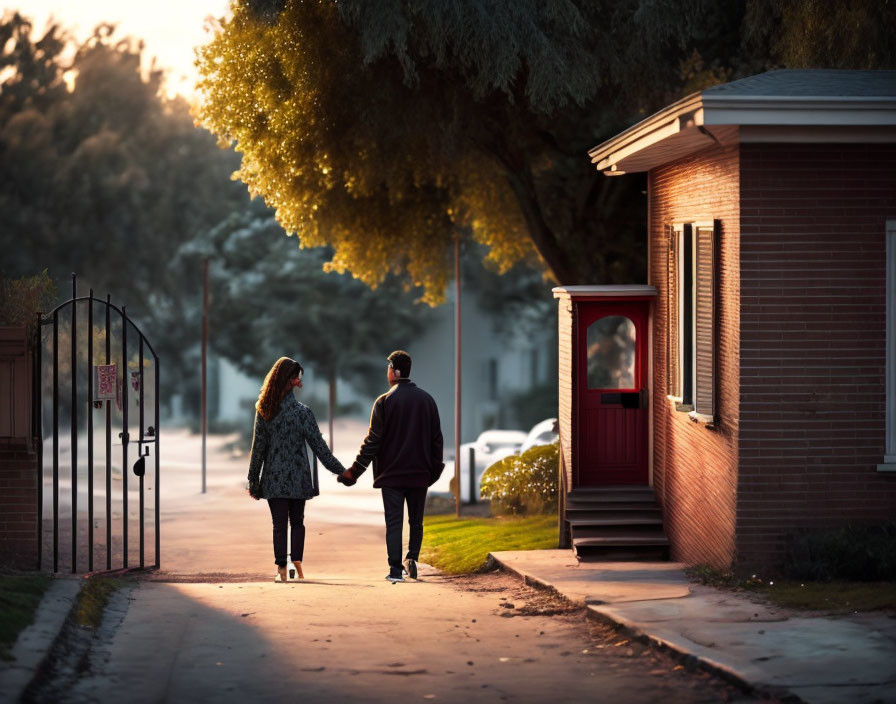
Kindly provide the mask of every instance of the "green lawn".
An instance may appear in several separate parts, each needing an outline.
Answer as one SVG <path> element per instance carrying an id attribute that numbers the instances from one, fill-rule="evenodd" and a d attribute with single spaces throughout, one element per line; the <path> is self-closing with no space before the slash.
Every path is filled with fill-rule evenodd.
<path id="1" fill-rule="evenodd" d="M 452 515 L 432 515 L 424 518 L 424 539 L 420 558 L 422 562 L 433 565 L 449 575 L 475 572 L 484 566 L 489 552 L 513 550 L 549 549 L 557 547 L 557 516 L 552 515 L 517 518 L 457 518 Z"/>
<path id="2" fill-rule="evenodd" d="M 801 582 L 790 579 L 765 580 L 754 577 L 740 580 L 731 573 L 720 572 L 711 567 L 702 564 L 690 567 L 685 571 L 692 580 L 721 589 L 731 589 L 737 591 L 750 591 L 760 594 L 773 604 L 785 608 L 844 613 L 878 610 L 896 611 L 896 582 L 863 582 L 842 580 L 827 582 L 805 580 Z"/>
<path id="3" fill-rule="evenodd" d="M 33 622 L 34 614 L 46 590 L 52 581 L 51 577 L 42 574 L 28 575 L 16 575 L 0 574 L 0 660 L 12 660 L 11 650 L 19 633 Z"/>
<path id="4" fill-rule="evenodd" d="M 803 582 L 781 581 L 763 587 L 761 591 L 776 605 L 789 608 L 847 612 L 879 610 L 887 610 L 896 611 L 896 584 L 887 582 Z"/>
<path id="5" fill-rule="evenodd" d="M 127 579 L 96 576 L 86 581 L 85 585 L 79 593 L 75 614 L 75 620 L 79 625 L 94 628 L 98 628 L 101 622 L 105 608 L 112 594 L 127 583 Z"/>

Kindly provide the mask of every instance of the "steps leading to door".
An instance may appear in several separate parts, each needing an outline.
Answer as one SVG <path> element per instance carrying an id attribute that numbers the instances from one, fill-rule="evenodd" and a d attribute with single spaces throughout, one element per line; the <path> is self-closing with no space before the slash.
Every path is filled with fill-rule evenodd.
<path id="1" fill-rule="evenodd" d="M 663 531 L 662 512 L 656 503 L 652 486 L 609 486 L 578 488 L 567 495 L 566 520 L 570 528 L 573 548 L 579 559 L 612 560 L 645 560 L 668 559 L 669 542 Z"/>

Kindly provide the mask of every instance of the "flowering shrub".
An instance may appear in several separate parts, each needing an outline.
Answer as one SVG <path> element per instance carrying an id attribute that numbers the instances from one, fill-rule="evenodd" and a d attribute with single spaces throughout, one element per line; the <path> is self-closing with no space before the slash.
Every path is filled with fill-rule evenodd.
<path id="1" fill-rule="evenodd" d="M 557 511 L 559 448 L 557 442 L 550 445 L 532 447 L 521 455 L 511 455 L 491 465 L 483 475 L 481 489 L 483 497 L 491 499 L 492 513 L 499 515 L 515 515 L 549 513 Z"/>

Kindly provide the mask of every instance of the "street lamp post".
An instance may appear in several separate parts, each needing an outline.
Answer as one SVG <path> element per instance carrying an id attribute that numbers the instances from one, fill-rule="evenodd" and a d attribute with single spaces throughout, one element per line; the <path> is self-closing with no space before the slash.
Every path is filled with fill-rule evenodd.
<path id="1" fill-rule="evenodd" d="M 201 351 L 201 417 L 202 455 L 201 459 L 202 473 L 202 484 L 201 488 L 202 494 L 206 493 L 206 455 L 207 433 L 207 350 L 209 297 L 208 292 L 208 277 L 209 261 L 207 257 L 203 261 L 203 297 Z"/>

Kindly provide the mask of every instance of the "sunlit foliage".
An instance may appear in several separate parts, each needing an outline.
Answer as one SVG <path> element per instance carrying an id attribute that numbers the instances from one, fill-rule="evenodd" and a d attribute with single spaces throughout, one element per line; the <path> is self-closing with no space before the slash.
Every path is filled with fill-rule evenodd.
<path id="1" fill-rule="evenodd" d="M 488 247 L 488 259 L 501 271 L 522 260 L 542 260 L 558 279 L 594 273 L 593 260 L 608 258 L 599 240 L 587 249 L 600 251 L 577 267 L 575 243 L 562 241 L 580 224 L 593 231 L 586 215 L 557 206 L 555 175 L 573 168 L 587 185 L 579 197 L 584 205 L 591 205 L 594 180 L 583 152 L 593 137 L 580 135 L 581 150 L 558 148 L 556 111 L 585 103 L 601 82 L 588 22 L 573 3 L 494 3 L 493 12 L 484 15 L 475 3 L 431 4 L 417 11 L 396 3 L 291 2 L 255 13 L 247 2 L 234 4 L 234 14 L 214 40 L 199 51 L 200 88 L 205 98 L 197 113 L 200 121 L 243 155 L 238 177 L 275 209 L 279 223 L 308 247 L 328 243 L 335 249 L 329 268 L 350 273 L 374 286 L 389 272 L 407 273 L 410 284 L 423 286 L 428 303 L 442 299 L 448 274 L 450 244 L 456 233 L 469 234 Z"/>
<path id="2" fill-rule="evenodd" d="M 893 63 L 893 1 L 828 3 L 817 0 L 551 0 L 436 0 L 412 3 L 390 0 L 236 0 L 232 17 L 197 55 L 204 101 L 196 113 L 200 122 L 243 155 L 237 177 L 275 209 L 278 222 L 306 246 L 330 244 L 335 252 L 328 266 L 375 285 L 389 272 L 406 274 L 409 285 L 422 285 L 428 302 L 440 301 L 448 278 L 450 242 L 458 232 L 486 245 L 488 261 L 500 271 L 522 260 L 536 262 L 563 284 L 644 281 L 644 182 L 634 177 L 607 179 L 595 173 L 586 156 L 588 149 L 641 117 L 696 89 L 777 67 L 886 68 Z M 841 23 L 850 33 L 842 42 L 837 34 Z"/>

